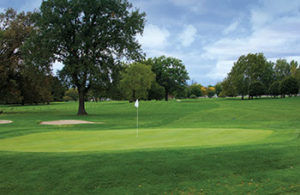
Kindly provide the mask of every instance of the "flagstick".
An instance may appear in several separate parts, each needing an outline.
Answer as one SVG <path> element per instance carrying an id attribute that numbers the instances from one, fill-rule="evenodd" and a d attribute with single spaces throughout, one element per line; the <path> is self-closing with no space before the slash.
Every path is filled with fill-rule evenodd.
<path id="1" fill-rule="evenodd" d="M 138 137 L 138 106 L 137 109 L 137 126 L 136 137 Z"/>

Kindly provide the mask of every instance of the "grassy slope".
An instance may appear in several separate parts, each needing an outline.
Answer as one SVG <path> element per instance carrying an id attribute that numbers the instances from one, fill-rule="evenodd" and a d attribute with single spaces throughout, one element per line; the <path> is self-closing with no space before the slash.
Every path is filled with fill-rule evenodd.
<path id="1" fill-rule="evenodd" d="M 249 192 L 262 194 L 269 193 L 300 193 L 300 155 L 299 151 L 300 113 L 300 98 L 272 99 L 246 101 L 222 99 L 218 100 L 192 100 L 180 102 L 140 102 L 140 126 L 145 129 L 154 128 L 166 129 L 179 128 L 233 128 L 274 130 L 274 134 L 269 138 L 272 142 L 248 145 L 231 146 L 212 148 L 195 147 L 190 149 L 184 148 L 143 150 L 127 152 L 107 152 L 55 153 L 34 153 L 0 152 L 0 194 L 14 193 L 16 194 L 53 192 L 58 194 L 75 192 L 79 194 L 86 192 L 94 193 L 103 192 L 111 194 L 136 193 L 192 193 L 211 193 L 228 194 L 237 193 L 244 194 Z M 90 131 L 126 129 L 135 128 L 135 110 L 132 104 L 125 102 L 114 102 L 112 103 L 87 103 L 87 109 L 90 115 L 82 117 L 75 116 L 77 105 L 73 103 L 56 103 L 52 105 L 34 106 L 0 106 L 7 114 L 1 115 L 0 119 L 15 120 L 14 124 L 0 125 L 0 143 L 2 138 L 13 138 L 17 136 L 58 130 L 71 131 Z M 82 119 L 105 122 L 101 125 L 75 125 L 56 127 L 38 125 L 41 120 Z"/>

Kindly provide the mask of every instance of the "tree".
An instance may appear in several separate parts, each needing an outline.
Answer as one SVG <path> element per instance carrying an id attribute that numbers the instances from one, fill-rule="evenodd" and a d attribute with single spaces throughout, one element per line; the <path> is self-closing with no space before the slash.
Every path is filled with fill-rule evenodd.
<path id="1" fill-rule="evenodd" d="M 195 83 L 189 86 L 190 93 L 190 96 L 193 95 L 196 97 L 198 97 L 202 96 L 202 92 L 201 89 L 202 85 Z"/>
<path id="2" fill-rule="evenodd" d="M 88 0 L 84 1 L 72 0 L 49 0 L 42 3 L 39 13 L 35 14 L 36 27 L 38 28 L 37 37 L 32 43 L 32 45 L 39 45 L 44 49 L 46 48 L 55 55 L 55 60 L 62 62 L 64 66 L 60 73 L 66 82 L 67 81 L 78 89 L 79 101 L 78 115 L 86 115 L 84 101 L 87 93 L 91 87 L 100 85 L 106 86 L 113 81 L 113 74 L 118 68 L 122 59 L 126 58 L 130 60 L 138 59 L 142 56 L 140 46 L 136 39 L 136 35 L 143 32 L 145 20 L 145 14 L 133 9 L 131 4 L 126 0 Z"/>
<path id="3" fill-rule="evenodd" d="M 209 98 L 212 98 L 216 93 L 216 89 L 214 87 L 210 86 L 207 88 L 207 94 Z"/>
<path id="4" fill-rule="evenodd" d="M 1 22 L 0 31 L 0 101 L 4 103 L 31 103 L 29 104 L 36 103 L 45 102 L 49 103 L 52 99 L 51 92 L 51 83 L 48 77 L 50 74 L 50 69 L 42 70 L 32 64 L 31 59 L 34 54 L 30 54 L 26 47 L 26 42 L 30 39 L 32 34 L 35 33 L 34 24 L 33 20 L 31 19 L 32 13 L 26 13 L 22 12 L 18 14 L 15 10 L 9 9 L 4 13 L 0 13 L 0 24 Z"/>
<path id="5" fill-rule="evenodd" d="M 148 93 L 148 99 L 151 100 L 153 99 L 158 100 L 162 100 L 164 97 L 165 92 L 164 87 L 160 86 L 155 80 L 154 83 L 153 81 L 150 89 Z"/>
<path id="6" fill-rule="evenodd" d="M 69 99 L 75 101 L 79 100 L 78 99 L 78 90 L 73 88 L 68 89 L 65 93 L 65 97 L 66 96 L 71 98 L 66 98 L 66 97 L 63 99 Z"/>
<path id="7" fill-rule="evenodd" d="M 256 97 L 259 96 L 264 95 L 265 91 L 266 91 L 265 88 L 264 84 L 260 81 L 256 81 L 252 82 L 249 86 L 249 99 L 253 98 L 255 95 Z"/>
<path id="8" fill-rule="evenodd" d="M 241 95 L 243 100 L 245 95 L 249 94 L 249 86 L 252 82 L 256 81 L 260 81 L 267 88 L 272 84 L 273 78 L 274 73 L 272 67 L 272 63 L 268 62 L 262 53 L 254 54 L 251 54 L 251 53 L 246 56 L 243 55 L 239 58 L 237 62 L 235 62 L 230 73 L 229 73 L 228 77 L 232 82 L 233 86 L 239 95 Z"/>
<path id="9" fill-rule="evenodd" d="M 157 58 L 149 59 L 144 63 L 153 65 L 152 66 L 152 70 L 156 75 L 156 80 L 158 84 L 164 87 L 165 91 L 165 100 L 168 101 L 168 97 L 170 93 L 173 93 L 177 91 L 175 90 L 182 89 L 184 85 L 185 87 L 186 85 L 186 80 L 188 80 L 189 79 L 188 74 L 186 70 L 184 65 L 181 60 L 172 57 L 168 57 L 162 56 Z"/>
<path id="10" fill-rule="evenodd" d="M 120 85 L 124 95 L 127 99 L 131 101 L 131 102 L 136 100 L 137 99 L 146 99 L 148 94 L 148 90 L 150 89 L 152 84 L 155 80 L 155 74 L 151 71 L 151 67 L 140 63 L 133 63 L 128 66 L 125 70 L 125 71 L 121 73 L 121 78 Z"/>
<path id="11" fill-rule="evenodd" d="M 286 96 L 284 95 L 289 95 L 289 96 L 293 95 L 297 95 L 298 91 L 299 91 L 299 87 L 296 79 L 292 77 L 286 77 L 280 84 L 280 91 L 283 98 Z"/>
<path id="12" fill-rule="evenodd" d="M 51 84 L 51 94 L 53 98 L 54 101 L 62 101 L 63 99 L 64 94 L 66 90 L 66 88 L 63 84 L 62 82 L 58 77 L 54 76 L 50 76 Z"/>
<path id="13" fill-rule="evenodd" d="M 299 89 L 300 91 L 300 67 L 298 67 L 295 74 L 294 78 L 296 79 L 298 83 Z"/>
<path id="14" fill-rule="evenodd" d="M 227 76 L 221 84 L 222 88 L 221 94 L 220 92 L 219 96 L 222 97 L 227 97 L 225 96 L 232 97 L 237 96 L 237 92 L 233 84 L 232 78 L 231 78 L 229 74 L 228 77 Z"/>
<path id="15" fill-rule="evenodd" d="M 269 94 L 273 96 L 274 98 L 279 95 L 280 95 L 280 82 L 278 81 L 274 81 L 270 87 L 269 90 Z"/>
<path id="16" fill-rule="evenodd" d="M 281 81 L 282 80 L 286 77 L 291 76 L 291 67 L 289 63 L 284 59 L 278 59 L 276 62 L 274 69 L 275 75 L 277 80 Z"/>
<path id="17" fill-rule="evenodd" d="M 215 91 L 217 96 L 219 96 L 220 92 L 221 94 L 222 88 L 222 83 L 220 82 L 216 84 L 215 87 Z"/>
<path id="18" fill-rule="evenodd" d="M 290 68 L 291 76 L 294 77 L 296 76 L 298 66 L 298 62 L 294 60 L 293 59 L 290 63 Z"/>

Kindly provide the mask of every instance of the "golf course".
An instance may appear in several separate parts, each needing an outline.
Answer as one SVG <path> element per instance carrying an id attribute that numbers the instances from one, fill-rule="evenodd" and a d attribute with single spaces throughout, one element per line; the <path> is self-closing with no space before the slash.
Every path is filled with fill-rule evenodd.
<path id="1" fill-rule="evenodd" d="M 78 102 L 55 102 L 48 105 L 1 105 L 0 120 L 13 122 L 0 124 L 0 194 L 111 194 L 300 194 L 300 97 L 290 97 L 280 99 L 264 98 L 249 100 L 242 100 L 234 98 L 208 98 L 162 101 L 139 101 L 139 126 L 137 130 L 137 113 L 133 103 L 126 101 L 85 102 L 89 115 L 77 116 L 76 112 L 78 107 Z M 49 125 L 40 123 L 59 120 L 75 120 L 88 121 L 88 124 L 69 124 Z"/>

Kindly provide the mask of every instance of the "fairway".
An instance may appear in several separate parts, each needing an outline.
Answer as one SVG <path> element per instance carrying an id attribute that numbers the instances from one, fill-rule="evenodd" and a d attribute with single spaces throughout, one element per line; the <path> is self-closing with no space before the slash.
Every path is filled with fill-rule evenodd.
<path id="1" fill-rule="evenodd" d="M 168 148 L 173 147 L 178 148 L 182 147 L 203 146 L 215 146 L 243 144 L 260 141 L 272 134 L 272 131 L 264 130 L 251 130 L 229 129 L 156 129 L 152 130 L 146 129 L 141 129 L 137 138 L 136 136 L 136 130 L 121 130 L 87 131 L 59 131 L 42 133 L 38 133 L 4 139 L 0 143 L 0 150 L 5 151 L 32 152 L 71 152 L 94 151 L 121 150 L 132 150 L 158 148 Z"/>
<path id="2" fill-rule="evenodd" d="M 233 98 L 200 99 L 175 101 L 140 101 L 139 114 L 139 136 L 136 138 L 136 109 L 133 104 L 125 101 L 91 102 L 85 103 L 89 116 L 76 116 L 77 102 L 55 103 L 48 105 L 29 105 L 25 106 L 11 105 L 0 105 L 3 112 L 0 116 L 0 120 L 10 120 L 14 123 L 0 124 L 0 194 L 147 194 L 299 194 L 300 190 L 300 97 L 295 97 L 281 99 L 260 99 L 243 101 Z M 58 120 L 80 120 L 94 122 L 90 124 L 41 125 L 41 121 L 55 121 Z"/>

